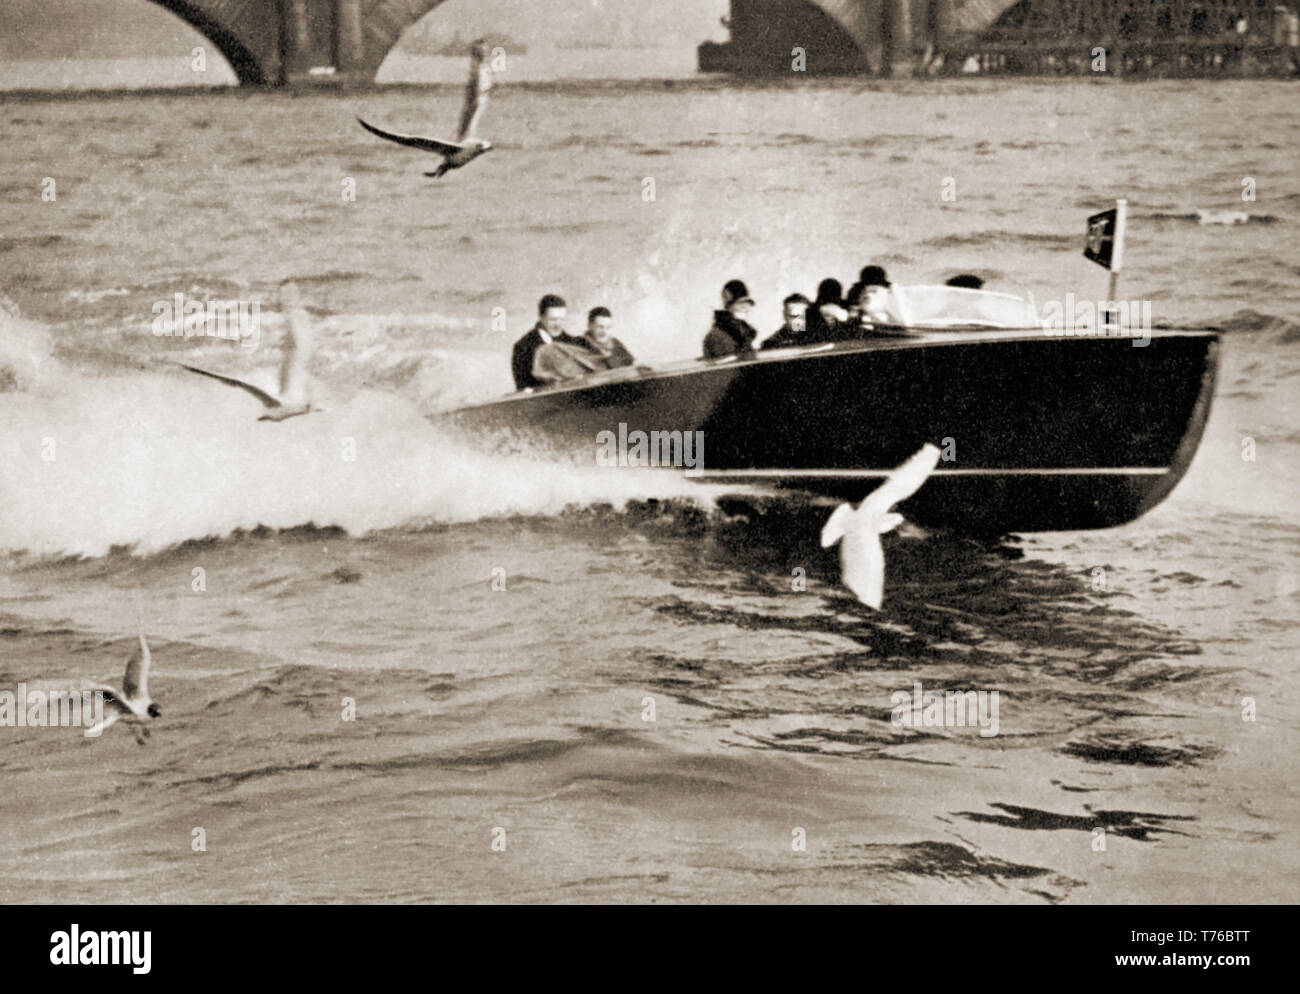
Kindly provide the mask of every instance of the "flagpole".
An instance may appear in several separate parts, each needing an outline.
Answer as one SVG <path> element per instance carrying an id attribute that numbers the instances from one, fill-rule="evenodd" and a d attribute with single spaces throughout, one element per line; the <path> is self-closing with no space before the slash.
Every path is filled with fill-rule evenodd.
<path id="1" fill-rule="evenodd" d="M 1106 303 L 1108 314 L 1114 322 L 1118 322 L 1118 279 L 1123 265 L 1123 245 L 1125 235 L 1127 202 L 1125 198 L 1116 199 L 1116 217 L 1109 270 L 1108 296 Z"/>

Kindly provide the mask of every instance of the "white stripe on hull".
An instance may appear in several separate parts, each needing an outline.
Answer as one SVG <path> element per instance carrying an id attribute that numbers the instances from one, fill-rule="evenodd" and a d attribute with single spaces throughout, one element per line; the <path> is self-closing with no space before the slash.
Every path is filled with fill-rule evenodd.
<path id="1" fill-rule="evenodd" d="M 1010 475 L 1059 476 L 1155 476 L 1168 474 L 1170 467 L 1091 467 L 1087 468 L 1026 468 L 1022 469 L 968 468 L 935 469 L 934 476 L 987 476 Z M 688 477 L 751 478 L 885 478 L 892 470 L 852 469 L 689 469 L 683 474 Z"/>

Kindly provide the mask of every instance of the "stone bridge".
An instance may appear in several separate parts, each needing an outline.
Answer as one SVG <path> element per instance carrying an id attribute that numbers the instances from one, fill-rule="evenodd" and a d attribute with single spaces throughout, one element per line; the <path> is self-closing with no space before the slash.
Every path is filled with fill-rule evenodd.
<path id="1" fill-rule="evenodd" d="M 794 46 L 805 50 L 808 72 L 909 72 L 915 55 L 933 52 L 953 38 L 974 35 L 992 25 L 1017 0 L 730 0 L 729 43 L 705 43 L 700 49 L 700 68 L 748 72 L 788 71 Z M 356 77 L 372 78 L 405 29 L 439 6 L 444 0 L 152 0 L 192 25 L 221 51 L 242 84 L 277 85 L 317 67 Z"/>

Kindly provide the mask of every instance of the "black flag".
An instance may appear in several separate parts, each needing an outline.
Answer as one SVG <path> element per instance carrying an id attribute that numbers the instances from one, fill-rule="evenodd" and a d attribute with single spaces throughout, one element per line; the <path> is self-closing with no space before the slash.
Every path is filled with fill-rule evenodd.
<path id="1" fill-rule="evenodd" d="M 1116 207 L 1093 215 L 1088 218 L 1087 238 L 1084 253 L 1085 257 L 1106 268 L 1111 268 L 1114 251 L 1118 211 Z"/>

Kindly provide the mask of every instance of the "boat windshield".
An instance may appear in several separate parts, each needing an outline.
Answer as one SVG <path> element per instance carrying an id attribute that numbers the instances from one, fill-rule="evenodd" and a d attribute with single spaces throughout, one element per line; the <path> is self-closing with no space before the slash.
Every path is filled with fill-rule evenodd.
<path id="1" fill-rule="evenodd" d="M 892 291 L 895 307 L 902 326 L 914 328 L 943 328 L 966 327 L 995 328 L 1040 328 L 1042 324 L 1031 300 L 1008 294 L 956 287 L 923 285 L 919 286 L 893 286 Z"/>

